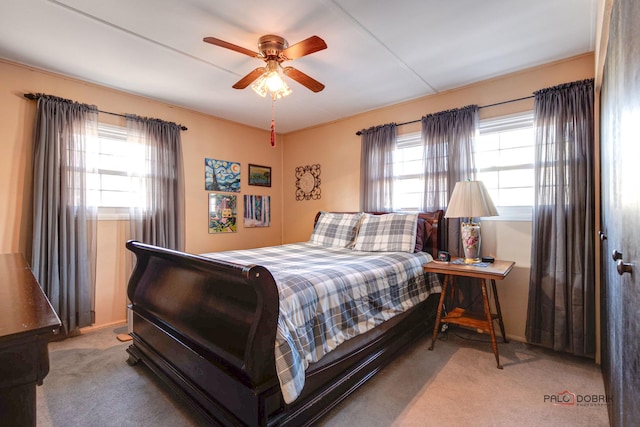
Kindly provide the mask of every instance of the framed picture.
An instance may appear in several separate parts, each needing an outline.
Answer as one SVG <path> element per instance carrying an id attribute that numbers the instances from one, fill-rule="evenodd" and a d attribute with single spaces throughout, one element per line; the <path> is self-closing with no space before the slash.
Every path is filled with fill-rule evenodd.
<path id="1" fill-rule="evenodd" d="M 249 185 L 271 187 L 271 167 L 249 164 L 248 181 Z"/>
<path id="2" fill-rule="evenodd" d="M 205 190 L 211 191 L 234 192 L 240 192 L 240 163 L 229 161 L 205 158 Z"/>
<path id="3" fill-rule="evenodd" d="M 210 234 L 225 233 L 232 233 L 237 231 L 237 196 L 234 195 L 209 193 L 209 200 L 208 230 Z"/>
<path id="4" fill-rule="evenodd" d="M 244 227 L 250 228 L 257 227 L 270 227 L 270 196 L 250 195 L 244 195 Z"/>

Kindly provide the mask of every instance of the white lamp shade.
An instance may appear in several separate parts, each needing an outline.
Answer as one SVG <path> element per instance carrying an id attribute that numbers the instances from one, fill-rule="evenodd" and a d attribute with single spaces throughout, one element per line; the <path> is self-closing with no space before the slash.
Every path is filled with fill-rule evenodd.
<path id="1" fill-rule="evenodd" d="M 484 184 L 480 181 L 459 181 L 455 186 L 445 214 L 446 218 L 467 218 L 479 217 L 498 216 L 498 212 Z"/>

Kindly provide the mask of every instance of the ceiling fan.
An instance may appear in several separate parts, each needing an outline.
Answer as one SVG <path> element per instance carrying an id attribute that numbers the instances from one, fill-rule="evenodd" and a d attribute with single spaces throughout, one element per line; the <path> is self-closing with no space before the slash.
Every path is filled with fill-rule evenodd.
<path id="1" fill-rule="evenodd" d="M 324 89 L 324 85 L 306 74 L 290 66 L 282 67 L 282 62 L 296 59 L 327 48 L 326 42 L 316 35 L 290 46 L 283 37 L 276 35 L 264 35 L 258 40 L 259 53 L 213 37 L 205 37 L 202 41 L 231 50 L 265 61 L 267 66 L 256 68 L 233 85 L 234 89 L 243 89 L 253 83 L 252 88 L 263 97 L 270 91 L 273 99 L 288 95 L 291 91 L 282 78 L 282 73 L 314 92 L 319 92 Z M 272 83 L 268 80 L 270 75 L 277 76 L 286 88 L 279 92 L 274 87 L 266 86 Z"/>

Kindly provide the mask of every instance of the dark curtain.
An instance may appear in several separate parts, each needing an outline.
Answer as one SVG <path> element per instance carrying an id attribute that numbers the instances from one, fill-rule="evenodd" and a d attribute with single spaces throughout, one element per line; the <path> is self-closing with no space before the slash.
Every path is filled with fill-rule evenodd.
<path id="1" fill-rule="evenodd" d="M 424 178 L 425 184 L 422 211 L 445 210 L 456 182 L 468 179 L 475 180 L 474 143 L 479 131 L 478 106 L 473 105 L 465 107 L 427 115 L 422 118 L 421 142 L 423 149 Z M 394 182 L 393 157 L 397 144 L 397 125 L 393 123 L 361 130 L 362 140 L 361 177 L 362 211 L 393 211 L 393 188 Z M 445 227 L 440 244 L 454 255 L 462 254 L 460 231 L 460 220 L 456 219 L 444 220 Z M 461 278 L 458 287 L 457 305 L 475 309 L 483 309 L 479 287 L 470 285 L 468 281 Z"/>
<path id="2" fill-rule="evenodd" d="M 440 209 L 445 210 L 457 181 L 475 180 L 474 144 L 479 131 L 478 105 L 471 105 L 466 107 L 430 114 L 422 117 L 422 132 L 423 156 L 425 167 L 425 175 L 424 210 L 431 211 Z M 445 220 L 446 232 L 442 234 L 444 247 L 455 256 L 463 254 L 461 245 L 460 230 L 460 219 L 449 218 Z"/>
<path id="3" fill-rule="evenodd" d="M 593 80 L 584 80 L 541 90 L 535 93 L 534 119 L 536 148 L 534 165 L 536 194 L 534 207 L 530 282 L 526 334 L 528 341 L 557 350 L 579 355 L 593 356 L 595 349 L 595 322 L 594 257 L 594 211 L 595 207 L 594 148 Z"/>
<path id="4" fill-rule="evenodd" d="M 139 176 L 145 196 L 144 203 L 130 209 L 131 238 L 146 243 L 182 251 L 185 245 L 184 218 L 184 183 L 180 125 L 156 119 L 149 119 L 127 114 L 127 138 L 130 143 L 142 145 L 145 152 L 145 164 L 140 166 Z"/>
<path id="5" fill-rule="evenodd" d="M 422 129 L 423 159 L 425 167 L 425 176 L 424 209 L 430 211 L 441 209 L 445 211 L 456 183 L 465 180 L 475 180 L 474 144 L 479 133 L 479 117 L 477 104 L 450 110 L 427 115 L 422 118 Z M 481 288 L 472 283 L 478 279 L 455 277 L 457 291 L 454 299 L 447 298 L 447 305 L 451 307 L 457 306 L 480 312 L 484 311 Z M 444 219 L 444 229 L 440 234 L 442 238 L 441 245 L 453 256 L 463 256 L 460 229 L 460 219 L 456 218 Z"/>
<path id="6" fill-rule="evenodd" d="M 361 211 L 393 211 L 393 153 L 396 148 L 397 134 L 397 127 L 395 123 L 365 129 L 361 131 L 361 202 Z"/>
<path id="7" fill-rule="evenodd" d="M 33 237 L 31 267 L 34 274 L 62 322 L 62 335 L 93 324 L 95 283 L 97 207 L 87 205 L 87 172 L 86 145 L 97 139 L 97 108 L 52 96 L 42 95 L 38 98 L 34 132 L 33 195 Z"/>

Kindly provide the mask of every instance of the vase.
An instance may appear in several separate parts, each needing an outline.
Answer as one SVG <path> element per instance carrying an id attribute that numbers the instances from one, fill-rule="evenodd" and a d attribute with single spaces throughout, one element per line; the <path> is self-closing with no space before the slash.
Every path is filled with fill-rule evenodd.
<path id="1" fill-rule="evenodd" d="M 472 263 L 481 261 L 480 253 L 481 239 L 480 228 L 480 224 L 471 222 L 467 223 L 462 222 L 461 225 L 461 236 L 463 247 L 465 263 Z"/>

